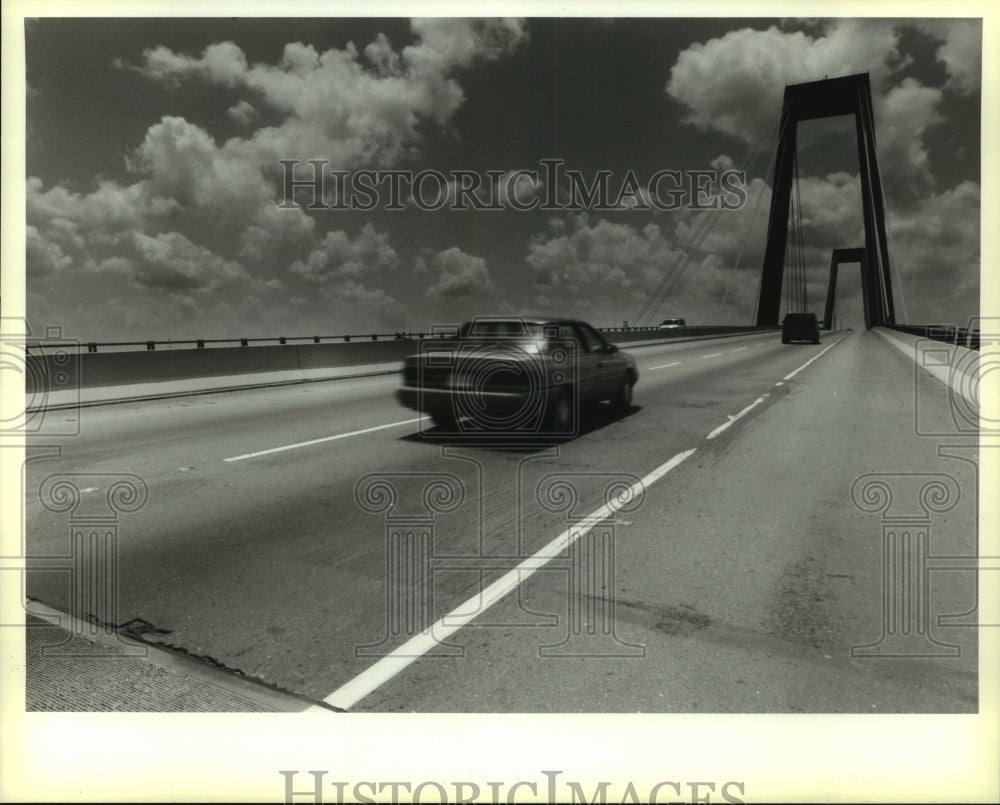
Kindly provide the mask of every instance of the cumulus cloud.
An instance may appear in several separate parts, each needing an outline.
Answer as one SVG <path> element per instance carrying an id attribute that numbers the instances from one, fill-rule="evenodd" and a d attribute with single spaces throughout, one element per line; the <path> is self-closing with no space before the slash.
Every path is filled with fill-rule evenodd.
<path id="1" fill-rule="evenodd" d="M 399 263 L 398 255 L 389 243 L 388 235 L 376 231 L 370 224 L 366 224 L 355 238 L 342 231 L 330 231 L 315 246 L 305 259 L 295 261 L 289 268 L 290 274 L 298 276 L 310 285 L 317 287 L 322 296 L 333 301 L 390 303 L 395 301 L 380 290 L 371 290 L 361 280 L 377 272 L 395 269 Z"/>
<path id="2" fill-rule="evenodd" d="M 886 192 L 903 201 L 917 197 L 932 189 L 934 181 L 930 168 L 928 150 L 922 135 L 931 126 L 944 120 L 938 112 L 942 98 L 942 90 L 923 86 L 913 78 L 907 78 L 886 93 L 877 112 L 878 149 L 881 174 L 887 178 Z"/>
<path id="3" fill-rule="evenodd" d="M 688 48 L 678 56 L 665 92 L 685 107 L 685 121 L 701 129 L 723 132 L 750 145 L 767 136 L 769 142 L 777 139 L 777 118 L 785 85 L 864 72 L 871 74 L 880 162 L 889 187 L 905 197 L 924 192 L 933 186 L 924 137 L 927 130 L 940 121 L 941 89 L 923 86 L 914 78 L 897 78 L 911 60 L 900 51 L 901 26 L 889 21 L 840 19 L 822 24 L 814 34 L 771 27 L 763 31 L 745 28 Z M 946 25 L 947 44 L 938 52 L 952 59 L 953 81 L 965 86 L 972 71 L 968 51 L 978 52 L 976 28 L 965 25 Z"/>
<path id="4" fill-rule="evenodd" d="M 780 109 L 784 85 L 869 71 L 877 89 L 899 64 L 898 34 L 888 22 L 843 19 L 828 23 L 821 34 L 814 36 L 801 31 L 785 31 L 775 26 L 762 31 L 747 28 L 731 32 L 705 43 L 695 43 L 680 54 L 672 69 L 666 92 L 686 108 L 685 120 L 701 129 L 720 131 L 748 143 L 753 143 L 771 127 Z"/>
<path id="5" fill-rule="evenodd" d="M 262 204 L 270 202 L 274 192 L 253 156 L 239 139 L 230 140 L 220 148 L 206 131 L 182 118 L 169 116 L 149 128 L 142 143 L 129 158 L 131 171 L 148 177 L 145 182 L 148 194 L 173 200 L 186 210 L 221 221 L 241 220 L 254 213 Z"/>
<path id="6" fill-rule="evenodd" d="M 977 183 L 965 181 L 953 188 L 929 195 L 924 203 L 916 207 L 890 214 L 891 247 L 898 271 L 905 311 L 910 321 L 920 322 L 941 321 L 963 324 L 968 317 L 978 314 L 980 250 L 980 188 Z M 897 317 L 901 313 L 897 304 Z"/>
<path id="7" fill-rule="evenodd" d="M 964 94 L 968 94 L 978 90 L 981 84 L 982 62 L 982 21 L 977 19 L 954 19 L 952 20 L 922 20 L 917 23 L 918 28 L 941 43 L 936 52 L 937 59 L 944 64 L 948 74 L 948 88 Z"/>
<path id="8" fill-rule="evenodd" d="M 124 187 L 113 182 L 101 181 L 93 192 L 83 194 L 72 191 L 60 185 L 45 189 L 42 181 L 36 177 L 28 177 L 26 184 L 26 212 L 29 223 L 45 225 L 62 220 L 71 222 L 83 229 L 107 234 L 144 227 L 149 223 L 164 220 L 179 211 L 180 206 L 175 200 L 158 196 L 142 183 Z"/>
<path id="9" fill-rule="evenodd" d="M 527 38 L 523 22 L 515 20 L 419 20 L 412 23 L 412 39 L 400 50 L 381 34 L 360 53 L 353 43 L 321 52 L 302 42 L 289 42 L 278 63 L 252 63 L 234 42 L 216 42 L 193 56 L 159 46 L 146 50 L 139 65 L 115 62 L 171 89 L 186 81 L 220 86 L 238 95 L 226 113 L 248 133 L 221 142 L 200 125 L 170 114 L 153 124 L 125 160 L 134 182 L 101 181 L 93 191 L 81 193 L 60 185 L 46 188 L 38 178 L 28 177 L 28 272 L 44 281 L 59 276 L 88 276 L 90 284 L 127 278 L 126 286 L 170 295 L 168 306 L 179 318 L 214 315 L 206 294 L 224 290 L 228 298 L 263 298 L 283 290 L 318 309 L 318 300 L 354 306 L 345 321 L 370 322 L 363 309 L 384 321 L 401 319 L 400 305 L 389 295 L 372 287 L 372 273 L 395 269 L 399 261 L 385 234 L 366 226 L 359 233 L 329 232 L 317 241 L 314 218 L 302 209 L 280 209 L 276 203 L 280 180 L 278 159 L 324 157 L 336 168 L 383 167 L 417 154 L 426 122 L 445 127 L 464 99 L 458 71 L 508 54 Z M 215 311 L 220 321 L 249 309 L 249 302 L 226 302 Z M 456 293 L 464 281 L 456 275 L 453 286 L 441 285 L 442 294 Z M 136 298 L 135 307 L 150 313 Z M 278 121 L 261 127 L 262 119 Z"/>
<path id="10" fill-rule="evenodd" d="M 247 70 L 246 58 L 241 49 L 231 42 L 212 43 L 205 48 L 200 57 L 194 58 L 178 54 L 163 46 L 147 49 L 144 53 L 144 65 L 139 70 L 151 78 L 175 84 L 182 78 L 193 76 L 229 86 L 234 86 L 240 82 L 241 77 Z M 116 63 L 120 66 L 126 66 L 119 59 Z"/>
<path id="11" fill-rule="evenodd" d="M 555 219 L 550 224 L 550 232 L 534 236 L 529 244 L 528 263 L 535 272 L 535 283 L 541 290 L 547 287 L 575 292 L 603 288 L 605 293 L 642 284 L 644 278 L 659 274 L 677 255 L 656 224 L 648 224 L 640 230 L 627 224 L 613 223 L 603 218 L 592 224 L 586 215 L 577 215 L 567 220 Z"/>
<path id="12" fill-rule="evenodd" d="M 251 283 L 250 277 L 238 263 L 224 258 L 190 241 L 183 235 L 177 232 L 163 233 L 151 236 L 135 231 L 131 236 L 131 246 L 134 257 L 134 281 L 144 286 L 182 291 L 215 291 Z"/>
<path id="13" fill-rule="evenodd" d="M 452 299 L 477 296 L 488 294 L 495 290 L 485 259 L 465 253 L 457 247 L 452 247 L 436 254 L 418 257 L 416 267 L 417 272 L 437 271 L 438 275 L 436 281 L 427 288 L 426 296 L 438 299 Z"/>
<path id="14" fill-rule="evenodd" d="M 245 100 L 242 99 L 227 110 L 227 115 L 236 122 L 243 126 L 248 126 L 255 122 L 259 117 L 259 113 L 254 106 Z"/>
<path id="15" fill-rule="evenodd" d="M 70 265 L 71 259 L 56 242 L 42 238 L 36 227 L 29 225 L 26 229 L 26 275 L 33 277 L 43 277 L 56 274 Z"/>
<path id="16" fill-rule="evenodd" d="M 484 60 L 492 60 L 512 51 L 527 35 L 521 20 L 487 20 L 419 19 L 410 24 L 418 41 L 397 52 L 385 35 L 380 35 L 360 53 L 354 43 L 320 52 L 310 45 L 298 42 L 286 44 L 280 63 L 250 65 L 241 49 L 232 42 L 214 44 L 198 56 L 179 54 L 162 47 L 145 51 L 143 64 L 133 68 L 154 80 L 168 83 L 193 78 L 252 91 L 260 101 L 286 116 L 280 125 L 260 129 L 244 145 L 263 162 L 292 157 L 311 158 L 321 154 L 344 169 L 366 164 L 389 166 L 412 152 L 420 140 L 419 125 L 423 118 L 443 125 L 464 101 L 464 93 L 453 72 Z"/>
<path id="17" fill-rule="evenodd" d="M 240 234 L 239 256 L 251 262 L 288 265 L 289 261 L 301 258 L 312 249 L 314 238 L 315 220 L 301 209 L 283 209 L 274 204 L 263 203 L 256 209 L 251 219 Z"/>

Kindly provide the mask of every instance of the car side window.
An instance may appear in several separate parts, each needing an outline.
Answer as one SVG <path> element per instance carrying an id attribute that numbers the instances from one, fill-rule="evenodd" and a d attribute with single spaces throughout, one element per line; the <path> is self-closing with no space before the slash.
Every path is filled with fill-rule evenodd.
<path id="1" fill-rule="evenodd" d="M 588 325 L 582 323 L 575 326 L 580 334 L 581 343 L 585 352 L 591 353 L 600 349 L 604 346 L 605 342 L 597 332 Z"/>

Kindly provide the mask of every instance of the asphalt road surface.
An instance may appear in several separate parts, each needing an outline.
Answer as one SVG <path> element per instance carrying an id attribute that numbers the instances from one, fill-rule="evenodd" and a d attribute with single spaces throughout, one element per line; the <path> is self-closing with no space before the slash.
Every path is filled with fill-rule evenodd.
<path id="1" fill-rule="evenodd" d="M 80 434 L 33 444 L 25 473 L 27 551 L 44 570 L 29 571 L 25 593 L 58 609 L 101 616 L 144 636 L 332 706 L 357 711 L 494 712 L 896 712 L 963 713 L 977 710 L 976 576 L 955 560 L 950 571 L 932 572 L 920 592 L 927 617 L 891 609 L 882 568 L 887 518 L 901 512 L 930 532 L 928 554 L 961 558 L 976 553 L 976 462 L 967 438 L 916 433 L 915 406 L 924 430 L 956 431 L 947 388 L 915 381 L 913 363 L 874 332 L 825 333 L 822 345 L 782 345 L 778 333 L 635 348 L 640 370 L 632 410 L 622 417 L 602 408 L 588 414 L 578 437 L 555 444 L 525 438 L 492 444 L 441 438 L 432 425 L 396 403 L 392 375 L 52 412 Z M 73 552 L 71 534 L 99 521 L 115 536 L 116 603 L 88 613 L 60 560 Z M 124 479 L 144 491 L 108 524 L 107 491 Z M 948 500 L 930 512 L 915 486 L 933 474 Z M 58 497 L 64 479 L 80 491 L 78 502 Z M 884 634 L 904 621 L 921 634 Z M 884 479 L 857 499 L 868 474 Z M 892 493 L 892 509 L 880 509 L 879 489 Z"/>

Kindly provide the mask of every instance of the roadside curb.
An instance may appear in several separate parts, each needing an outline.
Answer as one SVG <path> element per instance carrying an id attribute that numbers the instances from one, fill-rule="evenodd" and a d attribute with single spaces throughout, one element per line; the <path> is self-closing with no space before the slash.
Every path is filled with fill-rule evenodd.
<path id="1" fill-rule="evenodd" d="M 37 712 L 71 711 L 76 712 L 254 712 L 295 713 L 333 708 L 190 656 L 79 619 L 33 600 L 25 603 L 25 669 L 26 673 L 25 710 Z"/>

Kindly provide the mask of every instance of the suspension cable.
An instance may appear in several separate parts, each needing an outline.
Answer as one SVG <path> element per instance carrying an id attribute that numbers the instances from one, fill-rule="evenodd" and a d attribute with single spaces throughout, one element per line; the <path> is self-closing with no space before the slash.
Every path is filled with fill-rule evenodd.
<path id="1" fill-rule="evenodd" d="M 646 299 L 634 318 L 635 325 L 640 327 L 646 325 L 652 320 L 670 292 L 681 278 L 693 259 L 696 252 L 701 246 L 721 216 L 721 209 L 713 209 L 704 215 L 689 240 L 682 248 L 679 255 Z M 778 114 L 772 120 L 765 131 L 744 159 L 743 172 L 757 160 L 772 131 L 782 117 Z"/>

